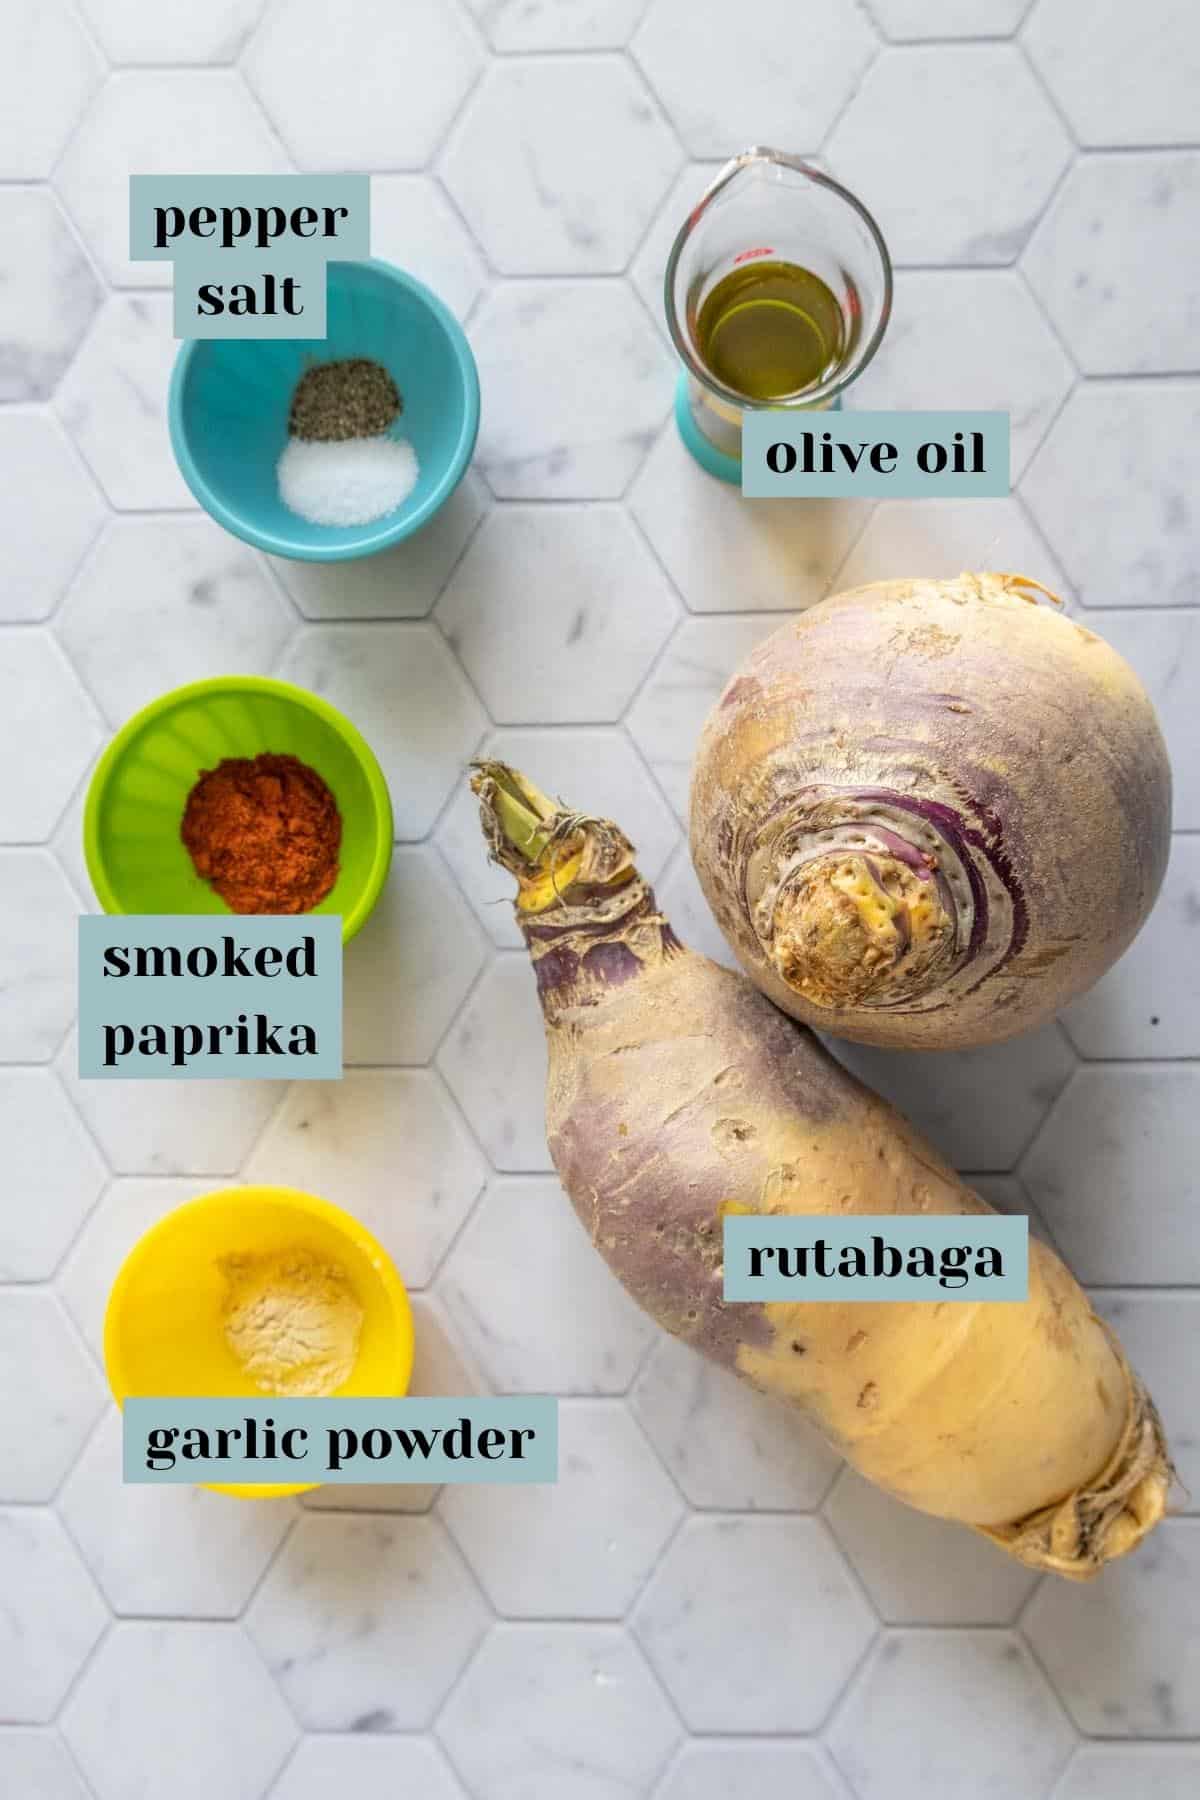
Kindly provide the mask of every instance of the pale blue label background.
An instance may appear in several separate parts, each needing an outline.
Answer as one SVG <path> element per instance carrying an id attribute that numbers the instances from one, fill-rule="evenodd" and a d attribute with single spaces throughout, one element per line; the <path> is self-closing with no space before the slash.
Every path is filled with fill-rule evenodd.
<path id="1" fill-rule="evenodd" d="M 1005 412 L 900 412 L 866 411 L 799 412 L 783 409 L 747 412 L 744 418 L 742 446 L 742 492 L 752 498 L 799 497 L 944 497 L 977 498 L 1000 497 L 1009 494 L 1009 415 Z M 788 474 L 774 474 L 767 464 L 767 452 L 774 443 L 793 444 L 801 461 L 804 433 L 810 434 L 817 450 L 826 432 L 834 445 L 845 443 L 857 451 L 862 444 L 888 443 L 898 452 L 891 474 L 875 472 L 865 455 L 854 473 L 836 453 L 833 474 L 805 474 L 800 466 Z M 984 473 L 958 474 L 949 464 L 942 474 L 922 473 L 916 458 L 921 445 L 937 442 L 952 452 L 957 431 L 969 451 L 973 431 L 982 434 Z"/>
<path id="2" fill-rule="evenodd" d="M 135 260 L 166 260 L 174 262 L 174 331 L 179 338 L 323 338 L 326 330 L 326 263 L 370 256 L 370 177 L 364 174 L 250 175 L 137 175 L 130 178 L 130 257 Z M 233 283 L 252 283 L 261 302 L 266 273 L 275 274 L 277 287 L 289 275 L 298 281 L 297 302 L 305 307 L 301 314 L 206 314 L 198 310 L 198 289 L 209 282 L 223 286 L 227 298 Z M 155 208 L 178 207 L 189 215 L 195 207 L 248 209 L 253 218 L 250 233 L 227 248 L 222 245 L 219 217 L 212 237 L 194 235 L 186 229 L 162 249 L 155 242 Z M 256 208 L 280 207 L 289 217 L 300 206 L 318 211 L 317 232 L 309 238 L 287 230 L 260 248 L 253 219 Z M 323 208 L 346 207 L 349 216 L 336 219 L 336 236 L 322 235 Z"/>
<path id="3" fill-rule="evenodd" d="M 937 1301 L 941 1302 L 1022 1301 L 1028 1298 L 1028 1220 L 1024 1217 L 992 1215 L 837 1217 L 796 1218 L 731 1215 L 724 1220 L 724 1298 L 728 1301 Z M 810 1246 L 823 1237 L 834 1252 L 857 1245 L 867 1254 L 869 1268 L 872 1240 L 877 1234 L 907 1257 L 908 1250 L 923 1245 L 932 1252 L 936 1266 L 941 1249 L 969 1245 L 973 1253 L 967 1257 L 967 1281 L 961 1286 L 942 1286 L 936 1277 L 824 1277 L 812 1274 L 790 1279 L 768 1263 L 759 1277 L 750 1275 L 750 1248 Z M 985 1278 L 974 1275 L 974 1250 L 983 1247 L 995 1248 L 1002 1259 L 1004 1274 Z"/>
<path id="4" fill-rule="evenodd" d="M 528 1396 L 497 1398 L 472 1396 L 461 1398 L 318 1398 L 314 1399 L 130 1398 L 124 1402 L 123 1477 L 130 1484 L 171 1484 L 207 1482 L 435 1483 L 555 1483 L 558 1471 L 558 1401 L 552 1397 Z M 260 1425 L 270 1419 L 278 1434 L 295 1427 L 308 1433 L 304 1459 L 232 1456 L 228 1459 L 190 1460 L 180 1457 L 176 1439 L 174 1467 L 152 1469 L 146 1466 L 150 1430 L 201 1428 L 211 1433 L 219 1426 L 243 1429 L 251 1417 Z M 473 1440 L 485 1429 L 533 1431 L 535 1436 L 523 1438 L 521 1459 L 508 1455 L 490 1461 L 477 1452 L 470 1460 L 453 1457 L 436 1448 L 430 1456 L 406 1454 L 394 1441 L 397 1430 L 447 1431 L 467 1418 Z M 341 1469 L 330 1468 L 330 1434 L 351 1430 L 361 1443 L 365 1433 L 378 1427 L 392 1434 L 389 1456 L 377 1460 L 360 1453 L 345 1458 Z"/>
<path id="5" fill-rule="evenodd" d="M 83 916 L 79 921 L 79 1075 L 91 1079 L 339 1079 L 342 1072 L 342 945 L 340 916 L 139 915 Z M 235 1055 L 227 1038 L 220 1055 L 193 1057 L 185 1067 L 175 1067 L 169 1056 L 130 1055 L 113 1067 L 105 1066 L 104 1026 L 116 1024 L 177 1026 L 234 1023 L 239 1013 L 265 1013 L 274 1023 L 311 1025 L 317 1034 L 318 1055 Z M 267 944 L 287 952 L 308 936 L 314 937 L 316 977 L 295 977 L 282 970 L 273 976 L 104 976 L 103 953 L 109 946 L 176 946 L 183 952 L 196 945 L 212 945 L 219 955 L 224 937 L 254 949 Z M 288 1032 L 278 1034 L 286 1045 Z"/>

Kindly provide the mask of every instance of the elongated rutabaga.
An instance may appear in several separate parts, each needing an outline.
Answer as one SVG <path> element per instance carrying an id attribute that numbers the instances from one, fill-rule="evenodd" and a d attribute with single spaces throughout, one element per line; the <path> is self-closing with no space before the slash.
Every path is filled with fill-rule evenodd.
<path id="1" fill-rule="evenodd" d="M 703 892 L 744 969 L 769 997 L 794 1016 L 835 1035 L 898 1048 L 948 1049 L 1004 1039 L 1043 1022 L 1095 981 L 1126 948 L 1150 911 L 1165 870 L 1170 823 L 1170 766 L 1151 703 L 1131 669 L 1101 638 L 1037 599 L 1025 578 L 984 573 L 951 580 L 879 582 L 829 598 L 766 637 L 732 677 L 707 721 L 695 760 L 691 798 L 691 850 Z"/>
<path id="2" fill-rule="evenodd" d="M 797 1401 L 862 1473 L 915 1508 L 976 1527 L 1027 1564 L 1080 1579 L 1134 1546 L 1163 1514 L 1171 1471 L 1156 1411 L 1117 1343 L 1059 1259 L 1039 1241 L 1030 1242 L 1029 1299 L 1023 1303 L 728 1303 L 723 1300 L 722 1221 L 731 1210 L 768 1215 L 986 1214 L 989 1210 L 896 1113 L 838 1066 L 808 1030 L 781 1014 L 750 982 L 681 946 L 634 866 L 631 847 L 615 825 L 562 809 L 504 764 L 482 763 L 473 778 L 489 850 L 518 880 L 517 914 L 533 963 L 548 1038 L 547 1137 L 557 1171 L 592 1241 L 629 1292 L 659 1324 L 765 1391 Z"/>

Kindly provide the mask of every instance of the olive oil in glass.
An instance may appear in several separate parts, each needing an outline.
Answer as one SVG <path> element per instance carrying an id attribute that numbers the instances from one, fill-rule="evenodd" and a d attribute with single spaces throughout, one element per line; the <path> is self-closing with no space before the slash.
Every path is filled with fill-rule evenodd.
<path id="1" fill-rule="evenodd" d="M 815 273 L 788 261 L 762 259 L 735 268 L 717 282 L 700 307 L 695 326 L 695 342 L 703 363 L 724 386 L 761 403 L 792 396 L 829 378 L 847 352 L 846 324 L 841 306 L 830 288 Z"/>

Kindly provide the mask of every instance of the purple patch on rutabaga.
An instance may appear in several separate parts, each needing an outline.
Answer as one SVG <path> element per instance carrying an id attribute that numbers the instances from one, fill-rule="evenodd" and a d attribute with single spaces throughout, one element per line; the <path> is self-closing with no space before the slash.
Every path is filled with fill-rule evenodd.
<path id="1" fill-rule="evenodd" d="M 579 959 L 576 953 L 569 945 L 556 945 L 542 954 L 533 962 L 539 996 L 544 997 L 573 985 L 578 978 Z"/>
<path id="2" fill-rule="evenodd" d="M 617 987 L 637 977 L 642 972 L 642 963 L 625 942 L 608 940 L 599 942 L 586 951 L 581 962 L 583 972 L 608 987 Z"/>

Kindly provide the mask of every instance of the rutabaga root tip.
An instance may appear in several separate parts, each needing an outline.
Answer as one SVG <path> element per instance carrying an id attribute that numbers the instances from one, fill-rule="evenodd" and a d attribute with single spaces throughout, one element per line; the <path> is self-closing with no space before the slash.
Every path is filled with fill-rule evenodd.
<path id="1" fill-rule="evenodd" d="M 634 876 L 632 844 L 612 822 L 575 811 L 541 793 L 522 773 L 497 760 L 472 763 L 471 786 L 480 803 L 481 828 L 492 860 L 515 875 L 523 891 L 529 893 L 546 885 L 548 901 L 561 902 L 566 896 L 558 878 L 589 889 L 624 884 Z"/>
<path id="2" fill-rule="evenodd" d="M 978 598 L 986 598 L 989 592 L 999 592 L 1035 605 L 1039 603 L 1038 596 L 1042 596 L 1058 608 L 1064 606 L 1061 598 L 1042 583 L 1033 578 L 1017 573 L 997 571 L 976 572 L 964 571 L 959 581 L 971 584 Z"/>
<path id="3" fill-rule="evenodd" d="M 1129 1385 L 1129 1406 L 1126 1428 L 1108 1464 L 1090 1485 L 1008 1527 L 979 1528 L 990 1540 L 1028 1566 L 1079 1581 L 1091 1579 L 1108 1562 L 1131 1551 L 1163 1519 L 1175 1474 L 1158 1413 L 1144 1385 L 1121 1357 Z"/>

